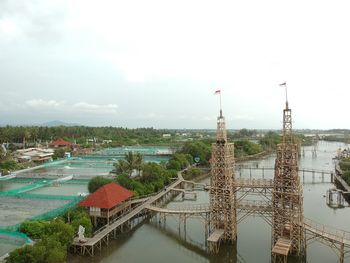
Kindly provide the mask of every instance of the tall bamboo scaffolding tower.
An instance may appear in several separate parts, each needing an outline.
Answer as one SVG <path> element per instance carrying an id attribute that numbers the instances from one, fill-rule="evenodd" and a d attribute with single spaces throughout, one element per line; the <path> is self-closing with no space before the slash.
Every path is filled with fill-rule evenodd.
<path id="1" fill-rule="evenodd" d="M 210 231 L 211 235 L 208 239 L 210 253 L 218 253 L 220 242 L 234 242 L 237 237 L 236 199 L 236 195 L 233 182 L 234 182 L 234 143 L 227 143 L 227 135 L 224 118 L 220 106 L 220 114 L 217 119 L 217 127 L 216 142 L 212 144 L 211 171 L 210 205 Z"/>
<path id="2" fill-rule="evenodd" d="M 283 139 L 282 143 L 277 145 L 277 155 L 275 163 L 275 167 L 274 184 L 272 200 L 273 205 L 272 226 L 272 251 L 274 262 L 287 262 L 288 254 L 296 255 L 302 257 L 305 255 L 305 235 L 303 227 L 303 194 L 298 173 L 298 146 L 294 143 L 292 131 L 292 113 L 288 105 L 287 94 L 286 96 L 286 105 L 283 111 Z"/>

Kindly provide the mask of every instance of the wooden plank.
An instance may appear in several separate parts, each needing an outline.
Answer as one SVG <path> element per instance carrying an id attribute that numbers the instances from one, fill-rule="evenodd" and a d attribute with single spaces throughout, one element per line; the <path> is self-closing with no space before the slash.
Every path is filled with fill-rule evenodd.
<path id="1" fill-rule="evenodd" d="M 208 237 L 207 241 L 209 242 L 213 242 L 215 243 L 219 241 L 222 237 L 224 233 L 224 230 L 222 229 L 217 229 Z"/>
<path id="2" fill-rule="evenodd" d="M 283 238 L 279 238 L 276 243 L 272 249 L 272 253 L 277 254 L 283 255 L 286 256 L 289 254 L 290 246 L 291 248 L 291 240 L 290 240 Z"/>

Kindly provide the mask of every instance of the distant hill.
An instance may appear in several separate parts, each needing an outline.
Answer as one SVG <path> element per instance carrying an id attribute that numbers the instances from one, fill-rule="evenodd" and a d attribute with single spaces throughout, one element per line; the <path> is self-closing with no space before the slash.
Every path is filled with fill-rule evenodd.
<path id="1" fill-rule="evenodd" d="M 55 121 L 52 121 L 40 124 L 40 126 L 52 127 L 59 126 L 81 126 L 80 124 L 74 123 L 68 123 L 61 121 L 57 120 L 53 120 Z"/>

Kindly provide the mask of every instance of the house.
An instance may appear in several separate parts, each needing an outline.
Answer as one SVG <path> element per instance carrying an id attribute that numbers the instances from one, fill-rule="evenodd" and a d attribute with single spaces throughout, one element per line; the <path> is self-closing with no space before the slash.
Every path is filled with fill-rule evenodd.
<path id="1" fill-rule="evenodd" d="M 50 148 L 61 148 L 65 147 L 76 148 L 77 146 L 76 144 L 66 141 L 61 138 L 60 138 L 56 140 L 51 142 L 49 145 Z"/>
<path id="2" fill-rule="evenodd" d="M 52 157 L 54 153 L 55 152 L 51 149 L 35 148 L 29 148 L 25 149 L 18 150 L 15 152 L 15 156 L 19 162 L 30 161 L 32 161 L 38 163 L 42 163 L 46 161 L 52 161 Z"/>
<path id="3" fill-rule="evenodd" d="M 110 221 L 124 213 L 130 210 L 131 206 L 131 199 L 134 195 L 134 193 L 117 184 L 112 182 L 101 187 L 96 191 L 80 202 L 77 205 L 81 207 L 86 207 L 90 216 L 93 220 L 95 227 L 100 223 L 103 225 L 108 224 Z"/>

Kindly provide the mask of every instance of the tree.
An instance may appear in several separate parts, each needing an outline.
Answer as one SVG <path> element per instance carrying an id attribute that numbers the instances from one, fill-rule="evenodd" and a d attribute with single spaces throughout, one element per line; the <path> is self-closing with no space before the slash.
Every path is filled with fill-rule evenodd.
<path id="1" fill-rule="evenodd" d="M 189 154 L 191 155 L 193 159 L 197 157 L 199 158 L 199 163 L 203 165 L 207 165 L 209 162 L 209 161 L 211 154 L 211 150 L 210 145 L 203 143 L 205 142 L 199 141 L 195 141 L 197 142 L 186 142 L 180 151 L 180 153 Z"/>
<path id="2" fill-rule="evenodd" d="M 72 226 L 63 222 L 63 221 L 59 219 L 56 219 L 52 221 L 47 225 L 45 225 L 43 232 L 44 237 L 45 236 L 55 236 L 60 243 L 64 246 L 66 247 L 70 246 L 73 241 L 74 235 L 74 230 Z"/>
<path id="3" fill-rule="evenodd" d="M 52 156 L 54 160 L 61 158 L 63 158 L 65 155 L 66 149 L 64 148 L 56 148 L 54 151 L 54 152 L 53 156 Z"/>
<path id="4" fill-rule="evenodd" d="M 24 245 L 26 246 L 16 249 L 9 253 L 9 257 L 6 258 L 6 262 L 9 263 L 35 263 L 37 262 L 33 254 L 33 247 L 29 245 Z"/>
<path id="5" fill-rule="evenodd" d="M 133 152 L 127 152 L 124 157 L 126 159 L 122 160 L 117 160 L 119 161 L 113 165 L 116 167 L 116 173 L 119 174 L 125 174 L 123 173 L 129 174 L 130 177 L 131 175 L 133 170 L 135 170 L 139 172 L 141 171 L 143 163 L 143 156 L 139 153 L 134 154 Z"/>
<path id="6" fill-rule="evenodd" d="M 74 230 L 74 233 L 77 233 L 80 225 L 84 227 L 85 229 L 85 236 L 87 237 L 91 237 L 92 235 L 93 226 L 91 222 L 90 216 L 85 212 L 78 212 L 80 213 L 75 213 L 73 216 L 71 224 Z"/>
<path id="7" fill-rule="evenodd" d="M 44 227 L 50 223 L 47 221 L 39 221 L 33 220 L 35 221 L 26 221 L 22 223 L 20 227 L 20 231 L 26 234 L 31 238 L 36 239 L 38 239 L 42 237 L 44 232 Z"/>
<path id="8" fill-rule="evenodd" d="M 106 178 L 105 178 L 101 176 L 96 176 L 89 180 L 88 187 L 89 193 L 93 193 L 94 192 L 104 185 L 105 185 L 112 182 L 113 180 Z"/>

